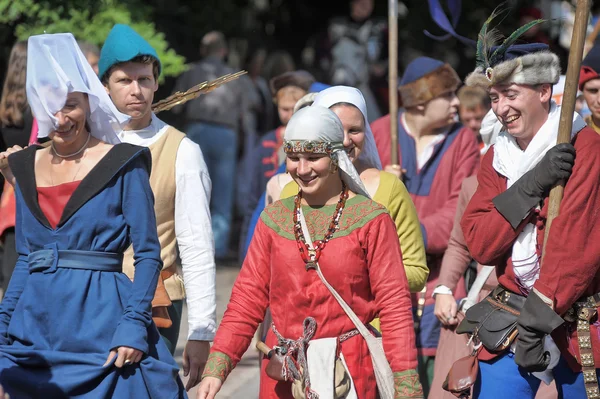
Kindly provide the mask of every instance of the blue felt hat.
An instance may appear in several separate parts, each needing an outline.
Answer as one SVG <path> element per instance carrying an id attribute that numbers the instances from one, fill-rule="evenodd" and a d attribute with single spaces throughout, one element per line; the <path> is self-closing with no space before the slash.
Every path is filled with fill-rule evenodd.
<path id="1" fill-rule="evenodd" d="M 493 61 L 489 66 L 494 67 L 503 62 L 515 59 L 530 54 L 532 54 L 544 51 L 549 51 L 549 47 L 547 44 L 539 43 L 528 43 L 526 44 L 516 44 L 511 46 L 503 53 L 493 60 Z M 493 46 L 490 51 L 493 52 L 501 46 Z"/>
<path id="2" fill-rule="evenodd" d="M 415 81 L 443 66 L 444 64 L 443 62 L 429 57 L 418 57 L 409 64 L 406 69 L 403 75 L 399 85 L 402 86 Z"/>
<path id="3" fill-rule="evenodd" d="M 313 82 L 309 88 L 309 93 L 317 93 L 331 87 L 331 86 L 324 83 L 318 82 Z"/>
<path id="4" fill-rule="evenodd" d="M 457 74 L 450 65 L 438 60 L 427 57 L 418 57 L 408 65 L 403 75 L 398 88 L 400 95 L 401 105 L 404 107 L 412 107 L 423 104 L 433 99 L 451 91 L 455 91 L 459 86 L 461 82 Z"/>
<path id="5" fill-rule="evenodd" d="M 102 81 L 104 75 L 113 65 L 129 61 L 136 57 L 145 55 L 153 57 L 158 61 L 159 69 L 159 76 L 162 68 L 157 52 L 147 41 L 128 25 L 120 24 L 116 24 L 110 32 L 102 48 L 100 58 L 98 63 L 99 71 L 99 77 Z"/>

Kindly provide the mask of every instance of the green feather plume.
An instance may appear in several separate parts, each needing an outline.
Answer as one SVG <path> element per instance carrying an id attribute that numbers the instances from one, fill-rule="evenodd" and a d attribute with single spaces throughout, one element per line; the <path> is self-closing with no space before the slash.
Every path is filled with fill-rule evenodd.
<path id="1" fill-rule="evenodd" d="M 494 9 L 494 10 L 484 23 L 478 35 L 478 39 L 476 49 L 476 66 L 481 67 L 484 69 L 490 65 L 489 63 L 488 56 L 492 47 L 499 41 L 501 37 L 499 31 L 496 29 L 488 30 L 491 23 L 497 16 L 505 12 L 504 2 Z"/>
<path id="2" fill-rule="evenodd" d="M 499 58 L 503 56 L 510 46 L 511 46 L 527 31 L 533 27 L 546 21 L 543 19 L 538 19 L 530 22 L 524 25 L 513 32 L 493 53 L 489 58 L 490 64 L 494 64 Z"/>

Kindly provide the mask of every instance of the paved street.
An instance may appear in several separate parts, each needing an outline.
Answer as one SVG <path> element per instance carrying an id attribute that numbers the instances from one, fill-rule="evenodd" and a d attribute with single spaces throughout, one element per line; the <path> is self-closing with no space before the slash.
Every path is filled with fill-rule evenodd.
<path id="1" fill-rule="evenodd" d="M 241 361 L 233 371 L 225 383 L 221 391 L 217 396 L 218 399 L 258 399 L 259 381 L 258 354 L 254 341 Z M 228 303 L 232 287 L 240 268 L 236 266 L 217 266 L 217 320 L 220 321 Z M 182 360 L 182 356 L 187 336 L 187 312 L 184 306 L 180 337 L 175 354 L 175 357 L 181 368 Z M 196 388 L 188 392 L 190 399 L 196 399 Z M 186 380 L 181 372 L 185 385 Z"/>

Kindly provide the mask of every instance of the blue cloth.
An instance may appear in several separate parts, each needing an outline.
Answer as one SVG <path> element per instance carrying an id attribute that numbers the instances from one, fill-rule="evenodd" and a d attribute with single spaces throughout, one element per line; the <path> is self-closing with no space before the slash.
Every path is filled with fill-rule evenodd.
<path id="1" fill-rule="evenodd" d="M 514 361 L 514 355 L 509 352 L 491 361 L 480 361 L 478 378 L 474 387 L 473 394 L 473 399 L 534 399 L 542 381 L 520 368 Z M 563 357 L 553 370 L 559 399 L 587 399 L 583 379 L 583 374 L 574 372 L 570 369 Z M 595 373 L 598 375 L 598 368 Z"/>
<path id="2" fill-rule="evenodd" d="M 277 152 L 278 141 L 277 134 L 277 128 L 265 134 L 255 146 L 252 151 L 252 156 L 246 159 L 242 169 L 239 174 L 237 199 L 239 212 L 244 216 L 244 232 L 246 232 L 251 216 L 259 202 L 260 197 L 265 191 L 267 182 L 275 173 L 279 166 Z"/>
<path id="3" fill-rule="evenodd" d="M 317 93 L 331 87 L 330 85 L 323 83 L 319 82 L 315 82 L 310 86 L 309 91 L 309 93 Z"/>
<path id="4" fill-rule="evenodd" d="M 161 71 L 162 66 L 156 50 L 143 38 L 137 32 L 127 25 L 121 24 L 116 24 L 110 31 L 102 48 L 98 63 L 99 73 L 98 75 L 101 80 L 103 76 L 113 65 L 120 63 L 129 61 L 138 56 L 146 55 L 151 56 L 157 60 L 159 65 L 159 76 Z"/>
<path id="5" fill-rule="evenodd" d="M 597 72 L 600 72 L 600 45 L 596 42 L 590 50 L 581 63 L 581 66 L 587 66 Z"/>
<path id="6" fill-rule="evenodd" d="M 210 206 L 211 214 L 211 220 L 215 244 L 215 258 L 224 258 L 228 253 L 233 211 L 237 153 L 237 135 L 235 131 L 225 126 L 201 122 L 189 124 L 186 129 L 187 136 L 200 146 L 207 166 L 212 183 L 212 193 Z"/>
<path id="7" fill-rule="evenodd" d="M 444 62 L 428 57 L 418 57 L 410 63 L 408 65 L 406 68 L 399 85 L 403 86 L 419 79 L 441 67 L 444 65 Z"/>
<path id="8" fill-rule="evenodd" d="M 505 53 L 499 56 L 493 60 L 493 64 L 489 66 L 493 67 L 505 61 L 507 61 L 524 56 L 525 55 L 543 51 L 549 50 L 549 46 L 545 44 L 541 43 L 529 43 L 525 44 L 519 44 L 510 46 Z M 494 51 L 500 46 L 493 46 L 490 51 L 490 55 L 494 53 Z"/>
<path id="9" fill-rule="evenodd" d="M 102 169 L 100 164 L 81 182 L 65 209 L 72 205 L 74 197 L 94 188 L 98 189 L 55 229 L 51 228 L 33 200 L 24 196 L 24 187 L 34 187 L 34 181 L 27 184 L 17 177 L 16 196 L 16 244 L 19 257 L 6 294 L 0 306 L 0 383 L 13 399 L 46 397 L 59 398 L 187 398 L 178 374 L 178 366 L 160 338 L 151 316 L 151 303 L 162 264 L 149 178 L 150 155 L 148 150 L 140 148 L 129 159 L 125 159 L 112 177 L 107 174 L 105 185 L 99 186 L 93 173 Z M 145 353 L 141 362 L 120 369 L 111 364 L 103 367 L 110 350 L 121 346 L 132 347 Z M 135 250 L 135 274 L 133 283 L 125 274 L 116 271 L 116 261 L 132 243 Z M 106 157 L 108 163 L 118 155 L 115 148 L 130 144 L 118 144 Z M 35 146 L 14 155 L 35 152 Z"/>
<path id="10" fill-rule="evenodd" d="M 262 212 L 265 208 L 266 198 L 266 190 L 260 198 L 256 207 L 251 217 L 248 227 L 247 234 L 243 251 L 241 259 L 244 259 L 249 247 L 255 229 L 259 219 Z M 277 170 L 275 174 L 285 173 L 286 169 L 286 165 L 284 162 Z"/>
<path id="11" fill-rule="evenodd" d="M 423 307 L 423 312 L 419 326 L 420 326 L 416 340 L 417 348 L 426 349 L 437 348 L 441 331 L 441 323 L 434 314 L 434 309 L 435 305 L 427 305 Z M 413 314 L 413 318 L 417 320 L 417 307 L 412 307 Z"/>

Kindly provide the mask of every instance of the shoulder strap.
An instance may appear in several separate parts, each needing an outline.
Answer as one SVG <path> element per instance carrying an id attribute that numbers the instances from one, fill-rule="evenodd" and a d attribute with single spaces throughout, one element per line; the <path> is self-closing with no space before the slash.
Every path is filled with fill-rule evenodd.
<path id="1" fill-rule="evenodd" d="M 372 336 L 368 330 L 358 317 L 350 307 L 331 285 L 327 281 L 322 273 L 318 262 L 315 262 L 317 273 L 323 283 L 328 289 L 354 324 L 363 337 Z M 313 244 L 302 209 L 300 207 L 300 222 L 307 245 L 312 248 Z"/>
<path id="2" fill-rule="evenodd" d="M 472 306 L 478 302 L 478 298 L 479 294 L 485 283 L 495 268 L 494 266 L 484 266 L 478 274 L 476 278 L 468 293 L 468 297 L 461 301 L 460 310 L 465 312 Z"/>

